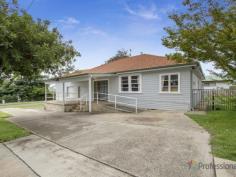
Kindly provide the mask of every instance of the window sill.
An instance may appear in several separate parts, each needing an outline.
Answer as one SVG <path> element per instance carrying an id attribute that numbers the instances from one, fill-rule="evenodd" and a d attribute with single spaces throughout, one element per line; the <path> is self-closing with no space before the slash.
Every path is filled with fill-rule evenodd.
<path id="1" fill-rule="evenodd" d="M 179 92 L 159 92 L 159 94 L 168 94 L 181 95 L 181 93 Z"/>
<path id="2" fill-rule="evenodd" d="M 124 93 L 131 94 L 141 94 L 143 92 L 132 92 L 128 91 L 130 92 L 125 92 L 119 91 L 119 93 L 126 94 Z"/>

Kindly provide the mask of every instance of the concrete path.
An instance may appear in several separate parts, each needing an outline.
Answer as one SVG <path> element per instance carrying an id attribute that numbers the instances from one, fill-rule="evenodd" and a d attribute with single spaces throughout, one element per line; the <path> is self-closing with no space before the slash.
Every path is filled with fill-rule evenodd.
<path id="1" fill-rule="evenodd" d="M 3 177 L 37 177 L 37 175 L 24 163 L 15 155 L 6 147 L 2 144 L 0 144 L 0 176 Z"/>
<path id="2" fill-rule="evenodd" d="M 6 146 L 10 149 L 22 159 L 23 159 L 25 163 L 29 164 L 32 169 L 40 176 L 45 177 L 73 177 L 71 176 L 80 177 L 130 177 L 128 175 L 108 166 L 78 154 L 67 149 L 59 146 L 53 143 L 34 135 L 22 138 L 6 143 Z M 12 177 L 18 177 L 18 174 L 10 176 Z M 5 168 L 8 169 L 10 172 L 10 168 Z"/>
<path id="3" fill-rule="evenodd" d="M 100 165 L 104 163 L 139 177 L 199 177 L 213 177 L 214 173 L 212 169 L 207 170 L 197 169 L 197 162 L 208 163 L 212 163 L 212 156 L 210 153 L 209 138 L 209 134 L 190 119 L 185 116 L 183 112 L 153 111 L 149 111 L 137 114 L 126 114 L 122 113 L 104 114 L 61 113 L 24 110 L 20 109 L 4 109 L 9 113 L 15 116 L 9 120 L 36 133 L 50 140 L 77 152 L 102 162 Z M 16 153 L 21 155 L 23 159 L 27 160 L 31 156 L 22 149 L 27 148 L 34 149 L 35 146 L 40 147 L 38 151 L 30 153 L 35 156 L 35 161 L 29 161 L 29 165 L 42 171 L 41 162 L 49 164 L 44 166 L 52 166 L 53 163 L 62 162 L 59 159 L 52 163 L 48 162 L 51 156 L 43 156 L 44 158 L 40 159 L 44 152 L 51 154 L 51 144 L 48 145 L 44 140 L 33 140 L 35 145 L 31 145 L 23 146 L 24 143 L 18 143 L 8 144 L 9 148 L 13 149 Z M 84 160 L 75 160 L 78 161 L 83 164 Z M 73 166 L 73 161 L 67 163 Z M 90 160 L 88 162 L 85 166 L 89 166 Z M 69 174 L 66 169 L 64 173 Z M 65 158 L 62 154 L 61 158 Z M 194 162 L 190 166 L 190 162 Z M 48 173 L 54 173 L 49 171 Z"/>
<path id="4" fill-rule="evenodd" d="M 215 157 L 214 160 L 215 158 L 215 165 L 218 165 L 219 167 L 219 168 L 216 168 L 216 176 L 219 177 L 236 177 L 236 162 L 234 161 L 232 161 L 220 158 Z M 223 165 L 226 167 L 222 169 L 221 167 L 220 169 L 220 165 L 221 166 Z"/>

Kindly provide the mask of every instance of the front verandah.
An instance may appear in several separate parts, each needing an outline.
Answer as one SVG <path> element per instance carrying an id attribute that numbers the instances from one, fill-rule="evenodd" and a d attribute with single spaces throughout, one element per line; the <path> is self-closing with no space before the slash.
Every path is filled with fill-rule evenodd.
<path id="1" fill-rule="evenodd" d="M 92 104 L 93 100 L 97 99 L 96 92 L 104 93 L 108 94 L 108 80 L 111 75 L 112 77 L 112 74 L 98 74 L 94 75 L 89 75 L 72 78 L 65 79 L 61 79 L 58 81 L 53 81 L 53 80 L 45 82 L 45 102 L 46 104 L 50 104 L 59 105 L 65 107 L 71 107 L 68 105 L 78 105 L 82 106 L 82 104 L 83 104 L 87 105 L 89 113 L 90 112 L 92 112 Z M 55 88 L 54 91 L 49 92 L 50 89 L 53 84 Z M 99 95 L 99 99 L 101 99 L 102 95 Z"/>
<path id="2" fill-rule="evenodd" d="M 62 79 L 58 81 L 53 81 L 45 83 L 45 102 L 48 104 L 60 105 L 66 111 L 73 109 L 74 107 L 77 108 L 92 112 L 92 110 L 96 112 L 100 109 L 98 103 L 102 104 L 106 102 L 109 102 L 115 110 L 120 106 L 129 108 L 130 106 L 136 113 L 138 108 L 138 102 L 137 98 L 131 97 L 122 96 L 117 94 L 109 94 L 109 80 L 112 79 L 113 74 L 97 74 L 95 75 L 90 75 L 86 76 L 67 79 Z M 56 84 L 56 91 L 51 98 L 47 96 L 47 86 L 50 84 Z M 94 102 L 96 104 L 93 104 L 93 100 Z"/>

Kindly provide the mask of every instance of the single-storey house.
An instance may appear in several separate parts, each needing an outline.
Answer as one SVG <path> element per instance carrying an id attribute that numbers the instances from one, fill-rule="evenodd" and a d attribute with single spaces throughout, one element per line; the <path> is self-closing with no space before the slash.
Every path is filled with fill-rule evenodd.
<path id="1" fill-rule="evenodd" d="M 203 88 L 206 89 L 229 89 L 233 84 L 233 80 L 204 80 L 202 81 L 203 85 Z"/>
<path id="2" fill-rule="evenodd" d="M 137 108 L 148 109 L 179 110 L 183 110 L 187 111 L 192 109 L 193 106 L 192 89 L 202 89 L 202 80 L 205 78 L 199 63 L 178 63 L 165 57 L 145 54 L 124 58 L 95 67 L 91 69 L 75 71 L 71 73 L 67 74 L 56 80 L 51 80 L 47 81 L 47 84 L 54 83 L 56 88 L 54 100 L 61 104 L 65 104 L 69 101 L 77 100 L 88 100 L 88 109 L 91 113 L 93 104 L 97 100 L 103 100 L 117 104 L 121 104 L 129 106 L 133 106 Z"/>

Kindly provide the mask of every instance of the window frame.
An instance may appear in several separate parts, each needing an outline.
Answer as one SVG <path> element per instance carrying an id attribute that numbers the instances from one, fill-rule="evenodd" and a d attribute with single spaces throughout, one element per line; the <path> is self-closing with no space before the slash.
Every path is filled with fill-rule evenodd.
<path id="1" fill-rule="evenodd" d="M 119 93 L 135 93 L 133 94 L 138 93 L 142 93 L 142 75 L 140 74 L 130 74 L 128 75 L 120 75 L 118 81 L 119 88 L 117 89 L 119 89 Z M 132 85 L 131 80 L 132 76 L 138 76 L 138 80 L 139 90 L 137 91 L 132 91 Z M 121 78 L 123 77 L 128 77 L 128 91 L 122 91 L 122 88 L 121 85 L 122 87 L 121 80 L 122 82 Z"/>
<path id="2" fill-rule="evenodd" d="M 66 98 L 74 98 L 72 97 L 74 96 L 71 97 L 71 93 L 73 95 L 73 93 L 68 92 L 69 90 L 70 89 L 74 87 L 75 86 L 70 86 L 72 85 L 66 87 Z"/>
<path id="3" fill-rule="evenodd" d="M 181 86 L 180 88 L 181 84 L 180 73 L 178 72 L 176 73 L 163 73 L 159 75 L 159 93 L 168 94 L 178 94 L 182 93 L 180 91 Z M 178 91 L 171 91 L 171 75 L 178 75 Z M 168 91 L 162 91 L 162 78 L 163 76 L 167 76 L 168 74 Z"/>
<path id="4" fill-rule="evenodd" d="M 129 76 L 120 76 L 120 82 L 119 80 L 120 88 L 119 86 L 120 90 L 118 90 L 122 93 L 126 93 L 130 91 L 130 80 Z M 122 88 L 123 82 L 122 84 L 122 79 L 123 77 L 127 77 L 127 79 L 128 83 L 127 81 L 128 88 L 127 86 L 128 90 L 127 91 L 123 91 Z"/>

